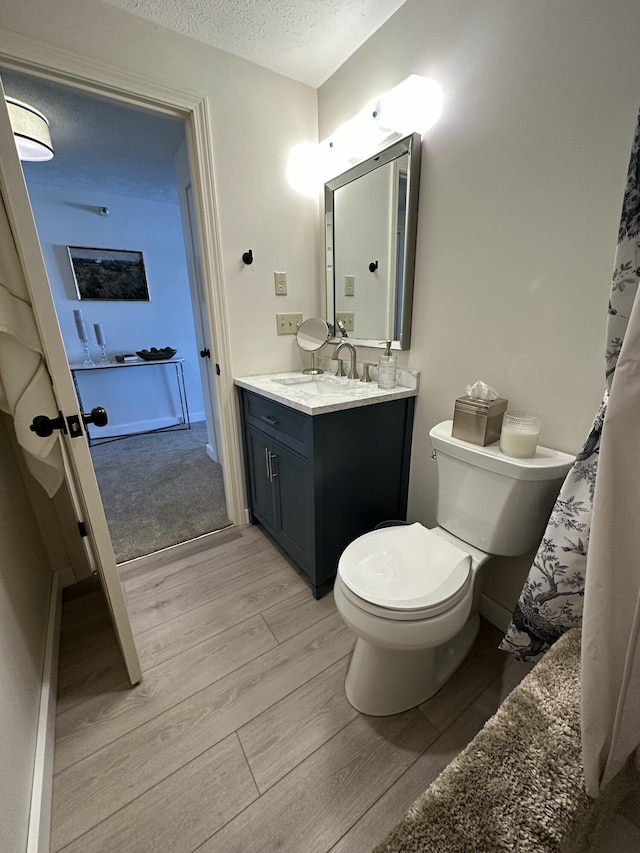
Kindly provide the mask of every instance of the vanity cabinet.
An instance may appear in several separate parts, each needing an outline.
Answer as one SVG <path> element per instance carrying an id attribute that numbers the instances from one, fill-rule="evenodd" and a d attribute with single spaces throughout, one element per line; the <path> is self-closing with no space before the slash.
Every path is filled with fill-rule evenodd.
<path id="1" fill-rule="evenodd" d="M 303 413 L 243 388 L 239 387 L 247 490 L 251 522 L 260 522 L 306 574 L 316 599 L 331 588 L 340 555 L 348 543 L 383 520 L 406 518 L 411 442 L 415 397 L 409 397 L 313 415 Z"/>

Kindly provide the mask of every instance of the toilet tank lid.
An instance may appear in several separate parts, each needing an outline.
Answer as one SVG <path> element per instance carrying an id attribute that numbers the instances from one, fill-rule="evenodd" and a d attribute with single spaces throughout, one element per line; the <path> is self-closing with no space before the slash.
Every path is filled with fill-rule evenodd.
<path id="1" fill-rule="evenodd" d="M 531 458 L 517 458 L 508 456 L 500 451 L 499 442 L 485 446 L 480 446 L 452 437 L 451 433 L 453 421 L 449 420 L 435 425 L 429 432 L 432 447 L 436 450 L 454 457 L 480 468 L 498 473 L 518 480 L 550 480 L 564 478 L 576 459 L 571 455 L 539 445 L 536 450 L 535 456 Z"/>

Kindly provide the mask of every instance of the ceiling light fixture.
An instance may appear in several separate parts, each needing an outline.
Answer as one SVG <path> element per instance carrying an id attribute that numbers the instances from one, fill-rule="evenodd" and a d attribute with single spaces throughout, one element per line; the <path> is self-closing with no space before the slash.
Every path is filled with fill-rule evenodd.
<path id="1" fill-rule="evenodd" d="M 54 155 L 48 121 L 42 113 L 30 105 L 7 96 L 6 100 L 10 120 L 20 160 L 27 161 L 46 161 L 52 159 Z"/>

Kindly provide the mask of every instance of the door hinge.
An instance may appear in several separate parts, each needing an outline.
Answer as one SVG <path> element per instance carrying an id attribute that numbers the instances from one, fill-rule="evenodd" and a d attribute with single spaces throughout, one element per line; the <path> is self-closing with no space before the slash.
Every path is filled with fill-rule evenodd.
<path id="1" fill-rule="evenodd" d="M 217 375 L 219 376 L 221 375 L 221 371 L 219 363 L 216 363 L 215 366 L 215 370 Z"/>
<path id="2" fill-rule="evenodd" d="M 80 535 L 83 538 L 88 536 L 88 532 L 84 521 L 78 521 L 78 527 Z"/>

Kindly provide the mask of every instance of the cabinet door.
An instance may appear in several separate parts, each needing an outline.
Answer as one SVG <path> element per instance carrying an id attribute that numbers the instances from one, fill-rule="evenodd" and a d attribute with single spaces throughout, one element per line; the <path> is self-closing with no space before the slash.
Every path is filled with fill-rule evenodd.
<path id="1" fill-rule="evenodd" d="M 276 518 L 273 483 L 270 477 L 270 465 L 271 439 L 248 425 L 246 429 L 248 459 L 249 465 L 250 501 L 252 512 L 262 521 L 273 528 L 276 527 Z"/>
<path id="2" fill-rule="evenodd" d="M 307 569 L 312 568 L 313 554 L 313 519 L 314 515 L 312 474 L 310 463 L 274 440 L 272 446 L 272 462 L 276 508 L 276 524 L 281 542 L 298 563 Z"/>

